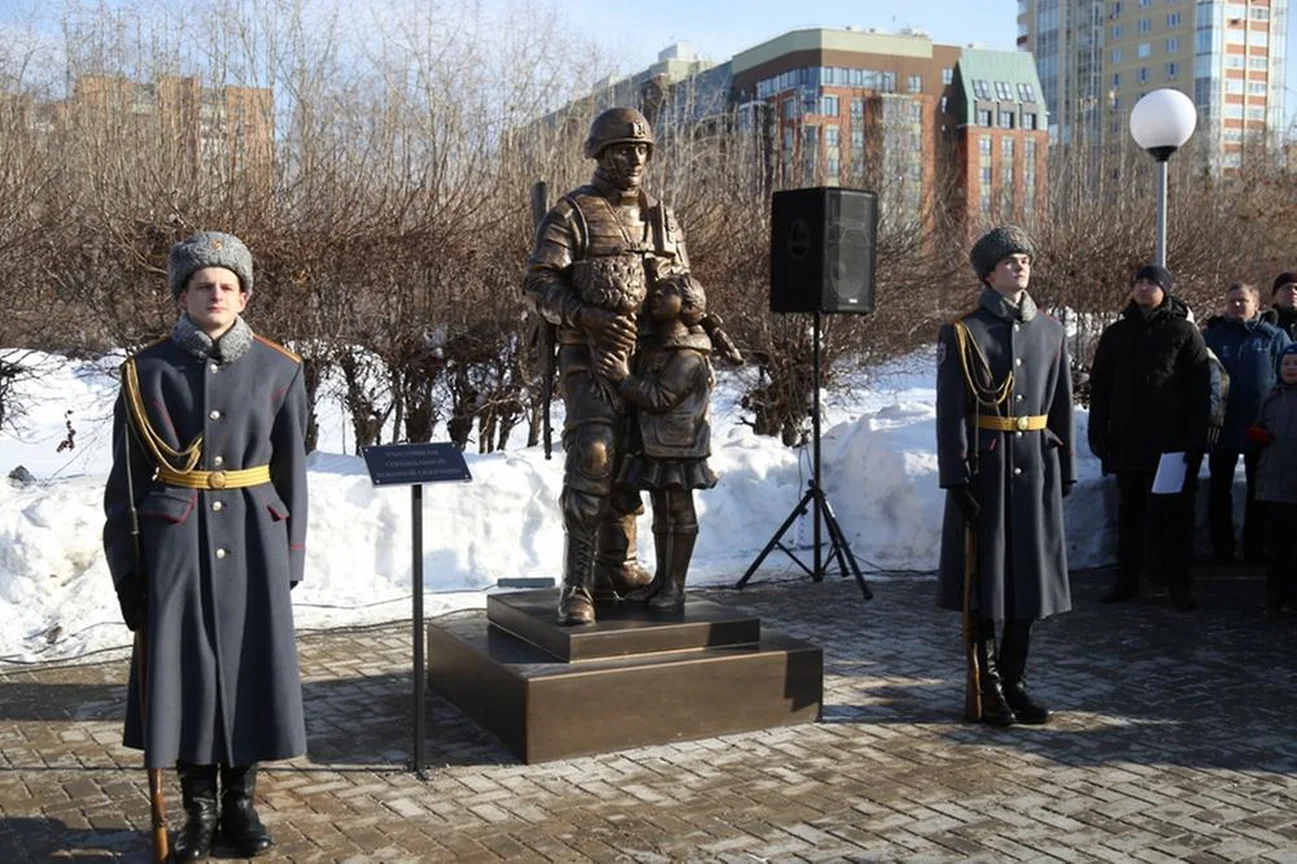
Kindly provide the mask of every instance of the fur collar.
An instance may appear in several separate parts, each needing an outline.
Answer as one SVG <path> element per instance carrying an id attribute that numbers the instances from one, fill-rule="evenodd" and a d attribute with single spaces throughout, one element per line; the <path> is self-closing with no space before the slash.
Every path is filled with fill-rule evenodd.
<path id="1" fill-rule="evenodd" d="M 227 364 L 235 361 L 247 353 L 253 343 L 253 331 L 241 316 L 237 317 L 233 326 L 215 342 L 191 321 L 188 316 L 182 314 L 173 328 L 171 334 L 172 339 L 187 351 L 195 356 L 205 360 L 210 359 L 221 364 Z"/>

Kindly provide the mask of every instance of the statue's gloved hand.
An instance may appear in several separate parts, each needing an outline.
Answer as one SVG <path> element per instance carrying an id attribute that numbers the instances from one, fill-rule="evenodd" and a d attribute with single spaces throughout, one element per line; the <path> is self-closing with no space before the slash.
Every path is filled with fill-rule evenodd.
<path id="1" fill-rule="evenodd" d="M 637 333 L 633 318 L 592 306 L 583 306 L 577 314 L 575 320 L 576 325 L 588 335 L 593 343 L 606 351 L 613 352 L 621 351 L 628 354 L 634 350 Z"/>

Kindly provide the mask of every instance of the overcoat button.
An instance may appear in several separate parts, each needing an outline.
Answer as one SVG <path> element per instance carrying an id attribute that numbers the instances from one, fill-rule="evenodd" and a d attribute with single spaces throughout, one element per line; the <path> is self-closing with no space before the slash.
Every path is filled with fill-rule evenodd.
<path id="1" fill-rule="evenodd" d="M 225 558 L 227 554 L 226 550 L 222 548 L 218 548 L 215 552 L 215 556 L 219 559 Z"/>

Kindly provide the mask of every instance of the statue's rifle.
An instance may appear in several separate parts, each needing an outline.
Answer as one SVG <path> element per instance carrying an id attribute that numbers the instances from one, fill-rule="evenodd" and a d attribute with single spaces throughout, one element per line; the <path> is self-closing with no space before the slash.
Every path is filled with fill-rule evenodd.
<path id="1" fill-rule="evenodd" d="M 557 338 L 556 326 L 540 318 L 536 323 L 535 332 L 530 336 L 535 340 L 534 351 L 540 362 L 542 394 L 541 416 L 544 453 L 547 460 L 552 458 L 552 432 L 550 412 L 555 386 L 556 362 L 555 354 Z M 530 207 L 534 230 L 538 230 L 548 210 L 548 189 L 546 181 L 537 181 L 531 186 Z"/>

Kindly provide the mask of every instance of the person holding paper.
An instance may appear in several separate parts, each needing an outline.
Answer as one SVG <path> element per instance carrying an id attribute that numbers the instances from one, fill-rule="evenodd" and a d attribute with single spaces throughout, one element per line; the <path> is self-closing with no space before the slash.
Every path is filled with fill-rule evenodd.
<path id="1" fill-rule="evenodd" d="M 1202 334 L 1190 319 L 1189 308 L 1173 294 L 1173 275 L 1162 266 L 1142 266 L 1133 277 L 1129 300 L 1119 320 L 1103 331 L 1096 349 L 1090 375 L 1091 399 L 1088 439 L 1091 450 L 1102 462 L 1105 474 L 1116 474 L 1119 494 L 1117 576 L 1100 598 L 1105 604 L 1135 599 L 1140 591 L 1140 574 L 1147 560 L 1150 580 L 1170 586 L 1173 605 L 1184 610 L 1195 608 L 1190 567 L 1193 544 L 1193 507 L 1199 470 L 1207 445 L 1212 402 L 1213 370 Z M 1165 494 L 1152 494 L 1159 463 L 1164 463 L 1162 483 L 1169 487 Z M 1183 482 L 1170 477 L 1173 459 L 1183 462 Z"/>
<path id="2" fill-rule="evenodd" d="M 1023 229 L 1006 225 L 989 232 L 974 245 L 969 259 L 982 285 L 977 307 L 939 330 L 936 422 L 940 485 L 947 491 L 941 543 L 938 606 L 963 612 L 965 579 L 971 579 L 968 614 L 981 710 L 967 715 L 993 725 L 1042 724 L 1050 717 L 1046 708 L 1027 694 L 1025 672 L 1032 622 L 1071 610 L 1062 500 L 1076 481 L 1071 370 L 1063 325 L 1039 309 L 1028 291 L 1034 247 Z M 1002 631 L 997 651 L 996 628 L 1002 621 Z M 975 550 L 966 563 L 968 544 Z"/>

